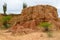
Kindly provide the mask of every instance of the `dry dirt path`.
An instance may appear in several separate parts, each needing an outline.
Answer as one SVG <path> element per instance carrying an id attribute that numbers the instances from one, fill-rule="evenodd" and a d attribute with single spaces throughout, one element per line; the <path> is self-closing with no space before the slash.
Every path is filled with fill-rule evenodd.
<path id="1" fill-rule="evenodd" d="M 0 40 L 60 40 L 60 32 L 54 32 L 52 33 L 52 37 L 48 37 L 47 33 L 40 32 L 36 32 L 24 35 L 20 35 L 14 36 L 9 33 L 5 33 L 4 29 L 3 31 L 0 31 Z"/>

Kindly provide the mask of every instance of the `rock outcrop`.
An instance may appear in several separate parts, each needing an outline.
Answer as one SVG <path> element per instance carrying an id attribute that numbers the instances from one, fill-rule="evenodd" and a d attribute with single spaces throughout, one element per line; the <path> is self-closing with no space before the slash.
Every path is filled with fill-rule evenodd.
<path id="1" fill-rule="evenodd" d="M 48 5 L 36 5 L 38 6 L 34 6 L 26 8 L 22 10 L 22 14 L 21 15 L 18 19 L 20 19 L 18 22 L 20 22 L 19 24 L 21 27 L 22 25 L 24 29 L 25 28 L 36 29 L 38 24 L 41 22 L 50 22 L 56 26 L 60 24 L 56 24 L 58 23 L 58 16 L 57 9 L 55 7 Z M 12 31 L 15 26 L 16 26 L 17 30 L 19 27 L 16 25 L 14 25 L 13 28 L 11 26 Z M 18 24 L 17 22 L 15 23 Z M 16 29 L 15 31 L 17 31 Z M 60 22 L 59 21 L 59 23 L 60 23 Z M 59 27 L 60 27 L 60 26 L 59 25 Z"/>
<path id="2" fill-rule="evenodd" d="M 29 7 L 22 10 L 22 16 L 24 16 L 24 19 L 28 20 L 33 19 L 40 19 L 41 21 L 41 19 L 44 21 L 47 19 L 51 19 L 56 20 L 58 19 L 57 9 L 54 7 L 47 5 L 42 5 L 38 6 L 40 5 L 37 6 Z M 46 19 L 44 20 L 42 19 Z"/>

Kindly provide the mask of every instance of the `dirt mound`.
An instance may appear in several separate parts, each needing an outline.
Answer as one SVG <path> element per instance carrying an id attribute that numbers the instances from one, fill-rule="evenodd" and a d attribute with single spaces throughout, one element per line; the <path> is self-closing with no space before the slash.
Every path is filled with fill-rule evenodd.
<path id="1" fill-rule="evenodd" d="M 14 32 L 21 29 L 21 26 L 24 31 L 23 27 L 24 28 L 35 29 L 37 29 L 37 25 L 41 22 L 46 22 L 44 21 L 49 22 L 50 22 L 56 26 L 60 24 L 60 22 L 58 22 L 58 16 L 57 9 L 55 7 L 48 5 L 36 5 L 38 6 L 29 7 L 22 10 L 22 14 L 21 15 L 18 19 L 19 19 L 17 23 L 17 20 L 15 25 L 12 25 L 14 26 L 9 29 L 11 30 L 15 30 L 14 31 Z M 58 23 L 58 24 L 57 25 L 57 23 Z M 19 25 L 19 26 L 18 27 L 18 25 Z M 59 27 L 60 27 L 60 26 L 59 25 Z M 13 31 L 12 31 L 12 32 L 13 32 Z"/>

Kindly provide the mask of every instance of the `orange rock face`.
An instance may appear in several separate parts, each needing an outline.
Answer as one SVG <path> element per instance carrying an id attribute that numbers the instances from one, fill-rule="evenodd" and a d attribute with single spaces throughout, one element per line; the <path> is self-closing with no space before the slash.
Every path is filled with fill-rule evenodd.
<path id="1" fill-rule="evenodd" d="M 22 26 L 21 25 L 25 28 L 29 28 L 33 29 L 36 28 L 37 25 L 41 22 L 46 22 L 44 21 L 50 22 L 50 20 L 52 24 L 52 21 L 55 26 L 55 23 L 53 22 L 57 22 L 58 24 L 58 18 L 57 9 L 55 7 L 48 5 L 36 5 L 38 6 L 34 6 L 26 8 L 22 10 L 22 13 L 19 19 L 20 24 L 18 25 Z M 13 28 L 12 27 L 12 29 L 13 29 Z"/>
<path id="2" fill-rule="evenodd" d="M 48 5 L 42 5 L 38 6 L 40 5 L 36 6 L 30 7 L 23 9 L 22 13 L 22 17 L 24 15 L 25 18 L 26 16 L 26 20 L 33 19 L 38 19 L 36 18 L 40 19 L 44 19 L 45 18 L 44 22 L 46 19 L 53 19 L 57 20 L 58 17 L 57 10 L 56 8 Z"/>

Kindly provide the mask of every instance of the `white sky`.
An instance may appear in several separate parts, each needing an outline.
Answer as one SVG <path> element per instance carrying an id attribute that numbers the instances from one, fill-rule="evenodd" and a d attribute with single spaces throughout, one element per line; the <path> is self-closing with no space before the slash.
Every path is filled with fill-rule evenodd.
<path id="1" fill-rule="evenodd" d="M 23 3 L 24 2 L 25 4 L 26 2 L 28 6 L 38 5 L 43 4 L 48 4 L 54 6 L 58 9 L 60 9 L 60 0 L 0 0 L 0 12 L 3 12 L 2 4 L 3 5 L 5 1 L 7 4 L 7 13 L 20 13 L 22 9 Z"/>

